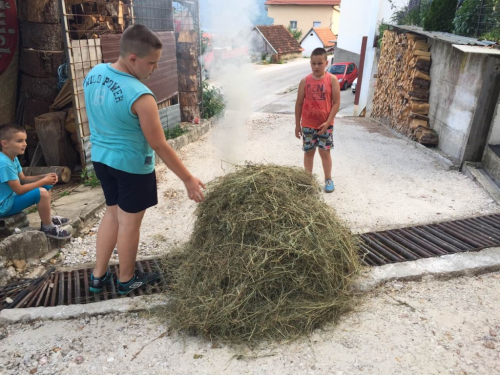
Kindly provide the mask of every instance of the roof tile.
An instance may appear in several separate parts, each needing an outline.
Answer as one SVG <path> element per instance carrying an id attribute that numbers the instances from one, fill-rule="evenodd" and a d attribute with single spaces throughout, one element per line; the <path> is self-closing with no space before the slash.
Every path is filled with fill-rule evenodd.
<path id="1" fill-rule="evenodd" d="M 280 54 L 289 53 L 299 52 L 304 51 L 300 45 L 290 33 L 283 25 L 272 25 L 270 26 L 255 26 L 264 36 L 272 47 Z"/>

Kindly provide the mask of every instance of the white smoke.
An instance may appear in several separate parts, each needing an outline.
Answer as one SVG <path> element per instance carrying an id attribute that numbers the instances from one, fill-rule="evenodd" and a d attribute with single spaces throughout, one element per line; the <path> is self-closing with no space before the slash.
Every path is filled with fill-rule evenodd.
<path id="1" fill-rule="evenodd" d="M 221 53 L 220 49 L 237 50 L 237 58 L 221 59 L 216 59 L 209 72 L 211 81 L 222 89 L 226 103 L 226 114 L 219 124 L 217 129 L 214 133 L 214 139 L 220 152 L 220 159 L 235 165 L 244 163 L 246 155 L 246 137 L 245 124 L 251 115 L 252 101 L 257 100 L 260 86 L 253 66 L 250 62 L 251 49 L 249 43 L 249 35 L 254 25 L 252 21 L 258 15 L 259 9 L 256 0 L 208 0 L 209 12 L 205 17 L 207 30 L 213 34 L 213 48 Z M 245 47 L 247 52 L 242 54 Z"/>

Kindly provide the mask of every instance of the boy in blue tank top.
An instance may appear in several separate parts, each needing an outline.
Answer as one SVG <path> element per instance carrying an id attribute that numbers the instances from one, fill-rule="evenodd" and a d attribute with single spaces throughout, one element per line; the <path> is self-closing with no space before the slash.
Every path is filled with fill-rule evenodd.
<path id="1" fill-rule="evenodd" d="M 23 172 L 17 156 L 25 153 L 27 135 L 25 129 L 15 124 L 8 123 L 0 126 L 0 141 L 1 145 L 0 160 L 0 217 L 5 217 L 17 214 L 29 207 L 36 204 L 41 220 L 41 231 L 49 237 L 62 240 L 71 238 L 71 234 L 59 227 L 69 223 L 69 219 L 58 216 L 51 217 L 51 197 L 50 190 L 54 184 L 58 182 L 58 176 L 54 173 L 36 176 L 25 176 Z"/>
<path id="2" fill-rule="evenodd" d="M 117 283 L 119 294 L 125 294 L 157 279 L 159 275 L 155 273 L 143 273 L 135 270 L 135 265 L 139 241 L 141 223 L 147 208 L 157 205 L 157 191 L 155 169 L 155 152 L 172 172 L 184 182 L 189 198 L 197 202 L 202 201 L 204 184 L 190 173 L 167 142 L 162 127 L 155 97 L 151 91 L 141 81 L 147 80 L 156 69 L 162 53 L 162 43 L 154 33 L 143 25 L 133 25 L 126 29 L 120 40 L 120 55 L 118 61 L 112 64 L 100 64 L 93 68 L 86 77 L 83 85 L 87 112 L 91 134 L 92 160 L 96 175 L 101 182 L 106 201 L 106 210 L 98 231 L 96 249 L 96 264 L 90 279 L 90 290 L 95 293 L 101 292 L 106 284 L 113 280 L 108 268 L 108 262 L 116 245 L 118 250 L 120 273 Z"/>

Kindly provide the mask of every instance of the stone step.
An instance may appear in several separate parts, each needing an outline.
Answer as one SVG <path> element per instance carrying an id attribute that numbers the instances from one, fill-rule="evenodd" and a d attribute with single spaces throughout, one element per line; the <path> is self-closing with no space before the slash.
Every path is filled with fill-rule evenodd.
<path id="1" fill-rule="evenodd" d="M 0 218 L 0 238 L 4 238 L 9 236 L 15 233 L 16 228 L 20 229 L 29 226 L 29 221 L 26 214 L 22 211 L 21 213 L 14 215 L 6 217 Z"/>

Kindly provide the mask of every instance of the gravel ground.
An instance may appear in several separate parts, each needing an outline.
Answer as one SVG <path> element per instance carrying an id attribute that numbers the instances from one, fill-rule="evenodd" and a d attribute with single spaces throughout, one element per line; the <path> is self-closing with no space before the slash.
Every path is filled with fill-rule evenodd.
<path id="1" fill-rule="evenodd" d="M 186 338 L 174 333 L 167 333 L 167 327 L 153 315 L 141 314 L 101 316 L 79 320 L 38 322 L 0 327 L 0 374 L 54 374 L 65 373 L 88 374 L 292 374 L 322 374 L 431 375 L 436 374 L 482 375 L 499 374 L 500 354 L 500 312 L 498 308 L 500 292 L 500 272 L 478 277 L 467 277 L 444 281 L 432 281 L 389 284 L 367 295 L 356 311 L 343 317 L 338 325 L 318 330 L 309 337 L 291 343 L 273 344 L 262 344 L 259 348 L 235 347 L 191 337 Z"/>
<path id="2" fill-rule="evenodd" d="M 326 203 L 332 205 L 353 231 L 361 232 L 408 226 L 499 212 L 499 208 L 485 191 L 459 172 L 446 170 L 431 157 L 421 151 L 411 141 L 395 138 L 381 126 L 369 120 L 357 118 L 336 118 L 335 139 L 335 148 L 333 152 L 335 193 L 323 195 Z M 246 161 L 275 163 L 285 165 L 301 166 L 303 157 L 300 141 L 294 138 L 294 116 L 256 113 L 240 129 L 232 124 L 240 121 L 237 117 L 229 115 L 226 122 L 229 126 L 222 124 L 196 142 L 188 145 L 179 152 L 180 157 L 194 174 L 206 182 L 231 171 L 234 164 L 241 164 Z M 165 253 L 187 240 L 192 230 L 194 219 L 195 204 L 187 199 L 183 184 L 162 164 L 157 169 L 159 193 L 159 205 L 146 212 L 142 227 L 139 257 L 153 256 Z M 95 254 L 95 227 L 88 235 L 78 239 L 63 249 L 65 266 L 93 262 Z M 322 178 L 322 168 L 317 157 L 314 172 Z"/>

